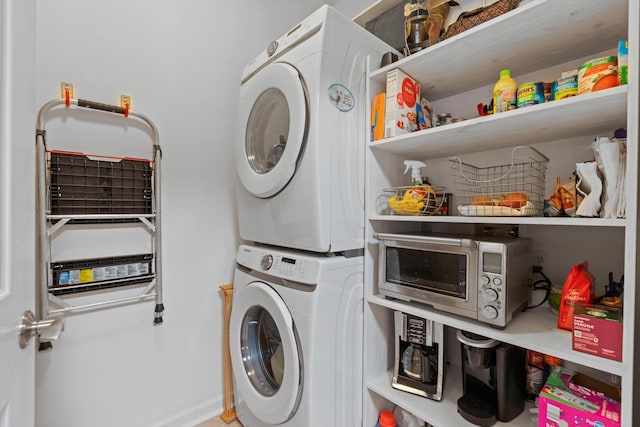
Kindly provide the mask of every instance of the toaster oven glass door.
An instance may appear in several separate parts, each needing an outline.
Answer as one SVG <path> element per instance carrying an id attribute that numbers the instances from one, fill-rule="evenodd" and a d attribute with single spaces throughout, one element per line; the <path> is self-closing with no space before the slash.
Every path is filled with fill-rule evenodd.
<path id="1" fill-rule="evenodd" d="M 410 287 L 434 293 L 446 295 L 465 300 L 467 296 L 467 278 L 469 261 L 467 253 L 455 253 L 431 251 L 422 249 L 416 249 L 386 246 L 386 282 Z"/>

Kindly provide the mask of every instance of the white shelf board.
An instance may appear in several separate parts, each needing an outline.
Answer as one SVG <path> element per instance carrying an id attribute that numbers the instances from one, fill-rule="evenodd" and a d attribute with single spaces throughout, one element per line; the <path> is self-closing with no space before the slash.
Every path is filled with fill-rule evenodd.
<path id="1" fill-rule="evenodd" d="M 618 218 L 618 219 L 567 217 L 482 217 L 460 216 L 432 216 L 390 215 L 369 215 L 369 221 L 392 222 L 418 222 L 441 223 L 462 223 L 466 224 L 471 223 L 494 224 L 522 224 L 552 226 L 567 226 L 576 227 L 580 226 L 593 227 L 626 227 L 626 219 Z"/>
<path id="2" fill-rule="evenodd" d="M 369 381 L 367 385 L 370 390 L 399 406 L 409 411 L 418 417 L 438 427 L 451 427 L 454 417 L 457 413 L 457 399 L 463 395 L 461 368 L 459 365 L 449 364 L 445 373 L 445 382 L 443 388 L 443 398 L 440 402 L 395 389 L 391 386 L 393 373 L 388 371 Z M 530 427 L 535 424 L 530 421 L 529 404 L 525 404 L 525 410 L 515 419 L 508 423 L 497 422 L 494 426 L 524 427 Z M 455 416 L 455 427 L 473 427 L 474 425 L 463 419 L 459 414 Z"/>
<path id="3" fill-rule="evenodd" d="M 451 327 L 464 330 L 492 338 L 521 347 L 558 357 L 581 365 L 593 367 L 607 373 L 622 375 L 622 363 L 572 350 L 571 332 L 557 328 L 557 318 L 546 305 L 534 309 L 516 313 L 505 329 L 497 329 L 478 321 L 471 319 L 436 310 L 426 305 L 389 299 L 380 294 L 367 297 L 368 302 L 410 314 L 439 322 Z"/>
<path id="4" fill-rule="evenodd" d="M 366 23 L 391 9 L 399 4 L 403 2 L 403 0 L 377 0 L 371 4 L 368 8 L 357 14 L 352 20 L 357 24 L 365 28 Z"/>
<path id="5" fill-rule="evenodd" d="M 509 68 L 515 76 L 563 63 L 617 47 L 618 40 L 627 39 L 628 13 L 628 0 L 591 1 L 588 8 L 584 7 L 584 0 L 533 0 L 513 10 L 421 51 L 371 73 L 371 78 L 381 83 L 386 82 L 386 72 L 399 67 L 422 84 L 423 94 L 432 101 L 494 83 L 498 78 L 499 69 Z M 511 29 L 506 34 L 504 28 Z"/>
<path id="6" fill-rule="evenodd" d="M 472 119 L 376 141 L 369 144 L 370 149 L 423 158 L 439 158 L 458 155 L 467 152 L 478 152 L 558 140 L 583 135 L 610 135 L 615 128 L 626 127 L 627 101 L 628 86 L 624 85 L 600 91 L 527 107 L 493 115 L 478 117 Z"/>

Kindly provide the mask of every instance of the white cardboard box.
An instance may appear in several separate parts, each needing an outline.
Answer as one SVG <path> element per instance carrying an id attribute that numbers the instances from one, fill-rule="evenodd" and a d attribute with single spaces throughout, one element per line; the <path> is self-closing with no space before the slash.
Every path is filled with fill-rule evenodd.
<path id="1" fill-rule="evenodd" d="M 416 105 L 419 101 L 420 97 L 420 83 L 399 69 L 395 69 L 387 72 L 385 108 L 385 138 L 391 137 L 418 130 Z"/>

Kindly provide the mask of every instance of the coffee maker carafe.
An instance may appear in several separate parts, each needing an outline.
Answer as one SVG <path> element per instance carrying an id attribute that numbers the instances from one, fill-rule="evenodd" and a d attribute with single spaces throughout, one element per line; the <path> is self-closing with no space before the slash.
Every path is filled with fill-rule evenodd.
<path id="1" fill-rule="evenodd" d="M 443 355 L 444 351 L 444 328 L 443 324 L 396 311 L 394 315 L 395 329 L 395 355 L 394 374 L 392 384 L 394 388 L 412 393 L 435 400 L 441 400 L 442 396 L 444 373 Z"/>
<path id="2" fill-rule="evenodd" d="M 463 396 L 457 400 L 458 413 L 465 419 L 471 423 L 479 426 L 486 427 L 493 425 L 496 421 L 509 422 L 519 415 L 524 410 L 525 394 L 526 366 L 526 350 L 505 343 L 468 332 L 459 330 L 456 335 L 461 344 L 463 381 Z"/>

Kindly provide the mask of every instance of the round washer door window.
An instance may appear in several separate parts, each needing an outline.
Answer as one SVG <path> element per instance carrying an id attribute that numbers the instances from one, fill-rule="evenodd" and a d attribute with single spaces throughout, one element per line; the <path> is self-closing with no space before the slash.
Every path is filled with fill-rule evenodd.
<path id="1" fill-rule="evenodd" d="M 281 63 L 273 63 L 258 72 L 240 88 L 240 92 L 238 116 L 239 138 L 235 143 L 236 165 L 239 178 L 244 187 L 255 196 L 261 198 L 268 198 L 280 192 L 288 183 L 296 172 L 297 165 L 305 146 L 308 115 L 306 98 L 303 83 L 296 69 L 289 64 Z"/>
<path id="2" fill-rule="evenodd" d="M 245 400 L 248 407 L 256 417 L 269 424 L 279 424 L 288 420 L 297 409 L 302 391 L 302 384 L 300 354 L 292 317 L 285 303 L 271 287 L 262 282 L 254 282 L 239 291 L 234 296 L 230 327 L 230 347 L 233 371 L 238 391 Z"/>

